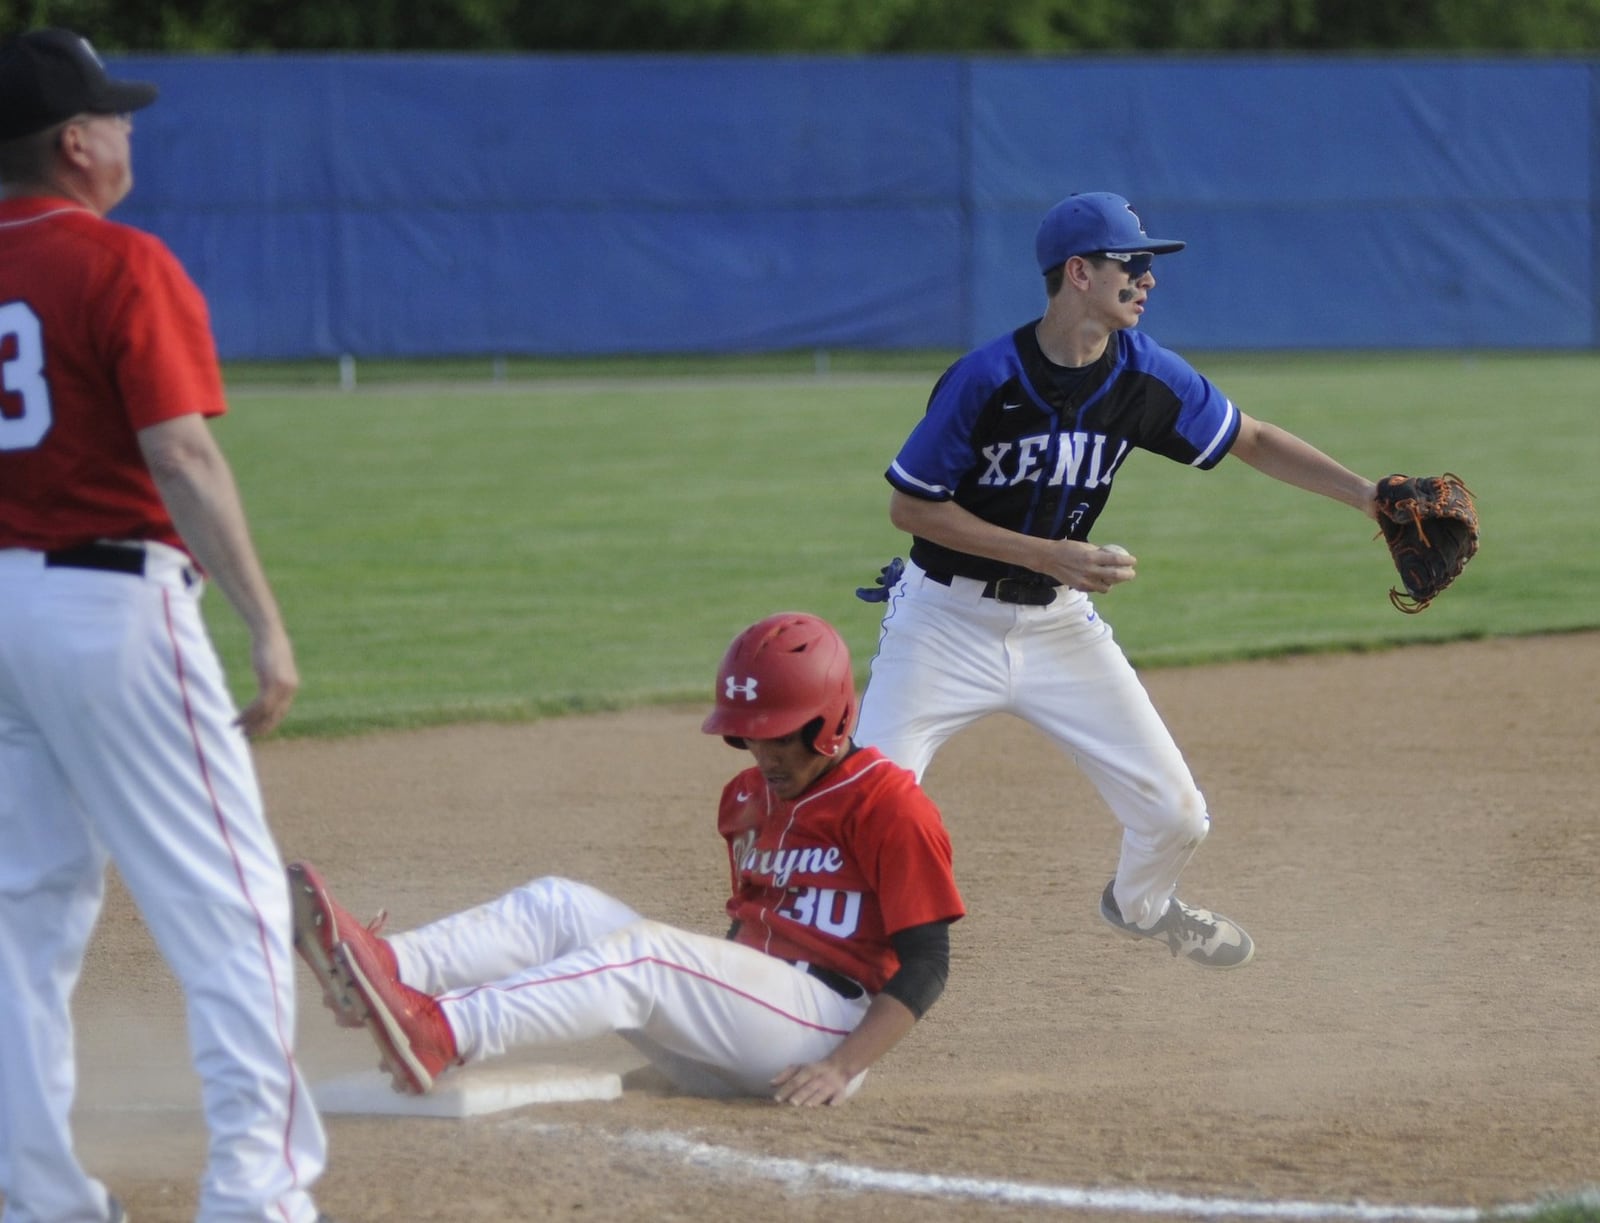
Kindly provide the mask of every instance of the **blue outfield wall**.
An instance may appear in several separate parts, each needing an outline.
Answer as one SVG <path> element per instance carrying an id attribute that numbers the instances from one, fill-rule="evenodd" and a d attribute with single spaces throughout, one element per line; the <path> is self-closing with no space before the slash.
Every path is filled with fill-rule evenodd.
<path id="1" fill-rule="evenodd" d="M 1188 239 L 1190 249 L 1163 261 L 1145 328 L 1177 348 L 1513 347 L 1582 349 L 1600 344 L 1596 302 L 1600 64 L 1585 60 L 434 56 L 119 57 L 113 70 L 160 83 L 163 99 L 136 119 L 136 190 L 115 216 L 165 237 L 209 296 L 220 347 L 228 358 L 759 351 L 804 348 L 960 348 L 1038 315 L 1044 303 L 1031 242 L 1041 213 L 1071 190 L 1115 190 L 1131 198 L 1152 233 Z"/>

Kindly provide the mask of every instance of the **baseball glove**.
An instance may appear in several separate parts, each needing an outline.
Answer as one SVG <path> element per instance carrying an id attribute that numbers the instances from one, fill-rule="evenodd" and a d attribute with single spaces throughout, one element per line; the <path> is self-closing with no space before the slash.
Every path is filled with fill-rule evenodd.
<path id="1" fill-rule="evenodd" d="M 1473 496 L 1457 475 L 1449 473 L 1433 477 L 1410 477 L 1395 473 L 1378 482 L 1377 521 L 1405 590 L 1390 588 L 1390 602 L 1406 615 L 1421 612 L 1457 578 L 1478 549 L 1479 523 Z"/>

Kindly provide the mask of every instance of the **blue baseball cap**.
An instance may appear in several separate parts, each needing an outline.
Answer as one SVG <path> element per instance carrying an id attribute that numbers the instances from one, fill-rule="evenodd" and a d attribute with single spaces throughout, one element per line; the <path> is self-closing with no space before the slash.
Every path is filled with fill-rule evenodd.
<path id="1" fill-rule="evenodd" d="M 1146 234 L 1141 221 L 1125 198 L 1109 192 L 1091 192 L 1070 195 L 1055 205 L 1044 217 L 1036 235 L 1036 254 L 1041 272 L 1048 272 L 1072 257 L 1101 252 L 1122 253 L 1147 251 L 1156 254 L 1171 253 L 1183 249 L 1186 243 L 1180 240 L 1152 238 Z"/>

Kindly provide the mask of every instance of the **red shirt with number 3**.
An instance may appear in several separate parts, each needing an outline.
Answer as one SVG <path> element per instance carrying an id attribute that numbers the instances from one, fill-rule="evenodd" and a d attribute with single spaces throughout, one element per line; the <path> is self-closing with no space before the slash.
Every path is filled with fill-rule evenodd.
<path id="1" fill-rule="evenodd" d="M 207 307 L 199 291 L 167 248 L 150 234 L 107 220 L 65 198 L 32 197 L 0 201 L 0 548 L 60 549 L 99 539 L 152 540 L 183 547 L 142 457 L 136 431 L 185 414 L 221 415 L 226 407 Z"/>

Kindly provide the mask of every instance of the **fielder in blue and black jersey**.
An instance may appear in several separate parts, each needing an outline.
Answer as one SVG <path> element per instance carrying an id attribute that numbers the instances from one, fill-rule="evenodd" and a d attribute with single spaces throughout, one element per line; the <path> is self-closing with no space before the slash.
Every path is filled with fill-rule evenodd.
<path id="1" fill-rule="evenodd" d="M 1272 477 L 1376 516 L 1376 486 L 1290 433 L 1244 414 L 1184 359 L 1135 330 L 1155 284 L 1154 259 L 1183 249 L 1183 241 L 1150 237 L 1126 200 L 1109 192 L 1071 195 L 1048 212 L 1037 233 L 1036 254 L 1049 301 L 1042 317 L 967 354 L 948 369 L 888 471 L 893 524 L 912 536 L 909 566 L 886 569 L 880 590 L 860 593 L 887 602 L 880 642 L 862 704 L 858 737 L 921 777 L 940 744 L 991 712 L 1008 712 L 1041 728 L 1082 766 L 1124 828 L 1119 866 L 1100 896 L 1099 914 L 1120 933 L 1163 941 L 1173 953 L 1210 967 L 1239 967 L 1251 960 L 1255 944 L 1239 924 L 1176 897 L 1178 876 L 1209 830 L 1210 816 L 1189 768 L 1089 595 L 1136 577 L 1136 558 L 1118 546 L 1088 542 L 1120 467 L 1136 447 L 1208 471 L 1230 454 Z"/>
<path id="2" fill-rule="evenodd" d="M 984 520 L 1026 536 L 1085 541 L 1109 494 L 1113 475 L 1136 446 L 1181 462 L 1210 469 L 1227 453 L 1239 431 L 1240 415 L 1224 395 L 1182 359 L 1136 331 L 1113 332 L 1098 359 L 1080 369 L 1055 365 L 1043 352 L 1033 323 L 968 354 L 949 369 L 936 386 L 927 411 L 887 473 L 890 483 L 913 498 L 952 502 Z M 917 538 L 910 555 L 921 567 L 987 579 L 1009 576 L 1013 568 L 991 557 L 956 552 L 931 539 Z"/>

